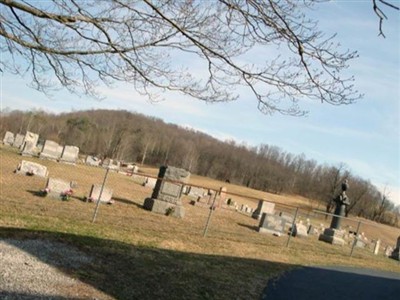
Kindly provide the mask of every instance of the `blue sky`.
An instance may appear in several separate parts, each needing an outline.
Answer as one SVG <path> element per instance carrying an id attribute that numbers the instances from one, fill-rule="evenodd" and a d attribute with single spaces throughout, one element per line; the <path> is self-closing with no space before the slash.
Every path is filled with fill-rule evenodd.
<path id="1" fill-rule="evenodd" d="M 166 100 L 156 103 L 150 103 L 133 91 L 131 86 L 119 85 L 113 89 L 102 89 L 105 99 L 101 101 L 76 96 L 65 92 L 55 93 L 53 100 L 28 87 L 29 78 L 23 79 L 4 73 L 1 78 L 1 109 L 39 109 L 51 112 L 67 112 L 73 110 L 96 109 L 104 108 L 129 110 L 160 118 L 167 122 L 189 127 L 203 131 L 222 140 L 231 139 L 251 145 L 266 144 L 280 146 L 283 150 L 296 154 L 304 153 L 307 158 L 316 160 L 322 164 L 339 165 L 342 161 L 352 173 L 369 180 L 379 188 L 388 190 L 390 200 L 400 205 L 400 106 L 400 14 L 386 8 L 389 19 L 382 25 L 387 38 L 378 37 L 378 20 L 373 11 L 370 0 L 361 1 L 335 1 L 318 5 L 312 14 L 319 20 L 321 29 L 329 34 L 337 33 L 337 39 L 345 49 L 358 50 L 360 57 L 351 63 L 349 71 L 356 79 L 355 84 L 357 89 L 366 96 L 355 104 L 347 106 L 333 106 L 303 102 L 303 107 L 311 111 L 307 117 L 298 118 L 279 115 L 267 116 L 257 111 L 257 104 L 251 93 L 242 92 L 240 98 L 235 102 L 208 104 L 177 94 L 168 93 L 163 96 Z M 400 1 L 392 1 L 399 5 Z"/>

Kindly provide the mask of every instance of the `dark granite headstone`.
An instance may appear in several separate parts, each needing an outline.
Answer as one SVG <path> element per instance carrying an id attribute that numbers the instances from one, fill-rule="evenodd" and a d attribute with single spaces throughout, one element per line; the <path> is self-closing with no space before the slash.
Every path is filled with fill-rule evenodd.
<path id="1" fill-rule="evenodd" d="M 184 209 L 182 205 L 181 198 L 183 186 L 187 183 L 191 174 L 186 170 L 168 166 L 162 166 L 159 171 L 158 178 L 153 191 L 151 198 L 146 198 L 144 204 L 144 208 L 157 213 L 170 215 L 182 218 L 184 215 Z"/>

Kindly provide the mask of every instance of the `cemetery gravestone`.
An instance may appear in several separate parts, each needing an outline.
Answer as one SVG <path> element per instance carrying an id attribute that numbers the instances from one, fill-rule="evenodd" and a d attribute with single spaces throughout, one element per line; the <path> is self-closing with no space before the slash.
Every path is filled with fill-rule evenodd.
<path id="1" fill-rule="evenodd" d="M 31 132 L 27 131 L 24 138 L 24 143 L 29 142 L 31 142 L 33 145 L 33 147 L 36 147 L 37 141 L 38 143 L 39 135 Z M 24 146 L 23 144 L 22 146 Z"/>
<path id="2" fill-rule="evenodd" d="M 36 148 L 34 144 L 30 141 L 25 141 L 23 145 L 23 148 L 21 154 L 23 156 L 32 156 L 36 153 L 35 150 Z"/>
<path id="3" fill-rule="evenodd" d="M 396 248 L 393 250 L 390 256 L 392 258 L 400 261 L 400 235 L 397 240 Z"/>
<path id="4" fill-rule="evenodd" d="M 46 140 L 43 146 L 43 148 L 39 156 L 42 159 L 46 159 L 53 160 L 57 161 L 61 156 L 62 150 L 62 146 L 61 146 L 56 142 L 50 140 Z"/>
<path id="5" fill-rule="evenodd" d="M 79 152 L 79 148 L 75 146 L 71 146 L 65 145 L 67 146 L 64 146 L 61 156 L 60 161 L 61 162 L 73 164 L 75 164 L 78 158 Z"/>
<path id="6" fill-rule="evenodd" d="M 281 213 L 280 211 L 279 216 L 286 220 L 287 223 L 292 223 L 294 218 L 294 216 L 290 214 L 282 212 Z"/>
<path id="7" fill-rule="evenodd" d="M 157 179 L 155 178 L 147 177 L 144 182 L 143 186 L 148 187 L 152 189 L 154 189 L 156 185 L 157 181 Z"/>
<path id="8" fill-rule="evenodd" d="M 155 213 L 171 215 L 175 217 L 183 218 L 184 214 L 184 207 L 182 206 L 181 197 L 184 184 L 188 182 L 190 175 L 190 173 L 186 170 L 169 166 L 162 166 L 159 170 L 158 178 L 152 194 L 151 198 L 146 198 L 143 206 L 146 209 L 155 212 Z"/>
<path id="9" fill-rule="evenodd" d="M 187 195 L 189 193 L 190 187 L 191 186 L 185 185 L 184 184 L 182 191 L 183 194 Z"/>
<path id="10" fill-rule="evenodd" d="M 373 255 L 378 255 L 380 247 L 381 240 L 380 242 L 379 238 L 375 243 L 373 253 L 375 254 Z"/>
<path id="11" fill-rule="evenodd" d="M 21 146 L 24 142 L 24 135 L 17 133 L 19 134 L 16 134 L 13 145 L 11 146 L 18 148 L 22 147 Z"/>
<path id="12" fill-rule="evenodd" d="M 326 228 L 323 233 L 319 236 L 319 240 L 327 242 L 332 244 L 343 245 L 345 244 L 344 237 L 345 231 L 340 229 L 341 220 L 345 215 L 346 206 L 350 205 L 350 202 L 346 194 L 346 192 L 349 186 L 346 179 L 342 184 L 341 188 L 343 188 L 341 192 L 334 200 L 336 204 L 335 213 L 334 211 L 334 216 L 331 223 L 330 228 Z"/>
<path id="13" fill-rule="evenodd" d="M 20 164 L 16 167 L 15 173 L 20 174 L 29 175 L 33 175 L 41 177 L 47 177 L 48 175 L 47 167 L 44 166 L 33 162 L 22 160 Z"/>
<path id="14" fill-rule="evenodd" d="M 11 146 L 12 144 L 13 146 L 14 140 L 14 133 L 13 133 L 9 131 L 8 130 L 5 134 L 3 141 L 3 144 Z"/>
<path id="15" fill-rule="evenodd" d="M 24 138 L 24 142 L 21 146 L 22 150 L 21 154 L 24 156 L 32 156 L 37 154 L 36 144 L 37 144 L 39 137 L 39 135 L 28 131 L 28 133 L 27 131 Z"/>
<path id="16" fill-rule="evenodd" d="M 275 204 L 264 200 L 259 200 L 258 205 L 255 211 L 253 212 L 252 217 L 253 218 L 259 220 L 261 217 L 263 213 L 271 214 L 275 214 L 274 213 Z"/>
<path id="17" fill-rule="evenodd" d="M 226 202 L 225 201 L 227 193 L 227 188 L 223 186 L 224 187 L 221 187 L 219 191 L 219 196 L 218 205 L 220 208 L 222 204 Z"/>
<path id="18" fill-rule="evenodd" d="M 386 257 L 391 257 L 393 252 L 393 247 L 388 245 L 385 249 L 385 252 L 384 253 Z"/>
<path id="19" fill-rule="evenodd" d="M 300 237 L 308 237 L 307 226 L 299 222 L 294 225 L 293 232 L 293 236 Z"/>
<path id="20" fill-rule="evenodd" d="M 113 190 L 105 187 L 101 191 L 102 186 L 100 185 L 95 184 L 93 185 L 92 186 L 89 195 L 89 201 L 93 202 L 97 202 L 99 200 L 99 196 L 100 198 L 100 203 L 101 202 L 108 203 L 112 203 L 112 198 Z M 100 192 L 101 194 L 101 198 L 100 196 Z"/>
<path id="21" fill-rule="evenodd" d="M 317 228 L 315 228 L 311 223 L 308 227 L 307 234 L 310 235 L 315 235 L 319 233 Z"/>
<path id="22" fill-rule="evenodd" d="M 117 171 L 120 169 L 120 162 L 112 159 L 106 158 L 102 163 L 102 167 Z"/>
<path id="23" fill-rule="evenodd" d="M 64 196 L 71 192 L 71 187 L 70 182 L 65 181 L 61 179 L 55 178 L 49 178 L 47 182 L 46 188 L 45 191 L 47 192 L 47 196 L 48 196 L 55 199 L 64 200 Z"/>
<path id="24" fill-rule="evenodd" d="M 88 155 L 86 158 L 85 162 L 87 165 L 94 166 L 99 166 L 101 162 L 102 161 L 98 158 L 94 156 Z"/>
<path id="25" fill-rule="evenodd" d="M 286 220 L 276 215 L 265 213 L 263 213 L 260 221 L 258 231 L 261 233 L 269 233 L 274 234 L 279 236 L 284 232 L 286 223 Z"/>
<path id="26" fill-rule="evenodd" d="M 191 186 L 188 193 L 188 196 L 196 198 L 201 197 L 201 198 L 205 196 L 206 195 L 206 191 L 202 188 L 193 186 Z"/>

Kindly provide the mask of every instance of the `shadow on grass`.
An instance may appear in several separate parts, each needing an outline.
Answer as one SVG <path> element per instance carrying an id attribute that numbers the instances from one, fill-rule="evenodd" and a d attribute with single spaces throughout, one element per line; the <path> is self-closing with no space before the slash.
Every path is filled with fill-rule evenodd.
<path id="1" fill-rule="evenodd" d="M 294 266 L 285 264 L 252 259 L 190 253 L 155 248 L 150 246 L 134 245 L 116 241 L 92 237 L 58 232 L 36 231 L 14 228 L 0 228 L 0 239 L 29 253 L 45 263 L 55 267 L 62 271 L 116 299 L 259 299 L 268 279 L 279 274 L 283 271 Z M 33 240 L 31 239 L 59 243 L 65 246 L 71 245 L 93 258 L 91 262 L 74 269 L 70 261 L 61 264 L 59 254 L 49 255 L 43 255 L 40 247 L 21 246 L 21 241 Z"/>
<path id="2" fill-rule="evenodd" d="M 46 196 L 46 195 L 43 191 L 37 190 L 28 190 L 26 191 L 32 194 L 32 195 L 36 197 L 45 198 Z"/>
<path id="3" fill-rule="evenodd" d="M 61 201 L 67 201 L 75 199 L 76 200 L 83 202 L 88 202 L 86 197 L 80 197 L 72 195 L 73 196 L 69 196 L 70 199 L 66 200 L 64 200 L 57 198 L 53 198 L 49 196 L 47 196 L 47 194 L 40 190 L 27 190 L 27 192 L 31 193 L 33 196 L 41 198 L 47 198 L 56 200 Z"/>
<path id="4" fill-rule="evenodd" d="M 249 229 L 253 231 L 258 231 L 258 227 L 256 226 L 254 226 L 242 223 L 238 223 L 238 225 Z"/>
<path id="5" fill-rule="evenodd" d="M 116 197 L 112 197 L 112 199 L 116 201 L 117 202 L 118 202 L 130 205 L 134 205 L 138 207 L 139 208 L 143 208 L 143 205 L 140 204 L 128 199 Z"/>

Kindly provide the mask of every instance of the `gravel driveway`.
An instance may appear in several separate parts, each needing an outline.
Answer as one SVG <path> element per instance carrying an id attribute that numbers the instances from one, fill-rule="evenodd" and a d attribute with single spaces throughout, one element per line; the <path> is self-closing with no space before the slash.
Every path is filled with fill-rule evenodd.
<path id="1" fill-rule="evenodd" d="M 92 262 L 92 258 L 71 246 L 63 243 L 37 239 L 20 240 L 14 239 L 0 239 L 0 299 L 113 299 L 91 286 L 80 281 L 71 276 L 72 272 L 84 267 Z"/>

